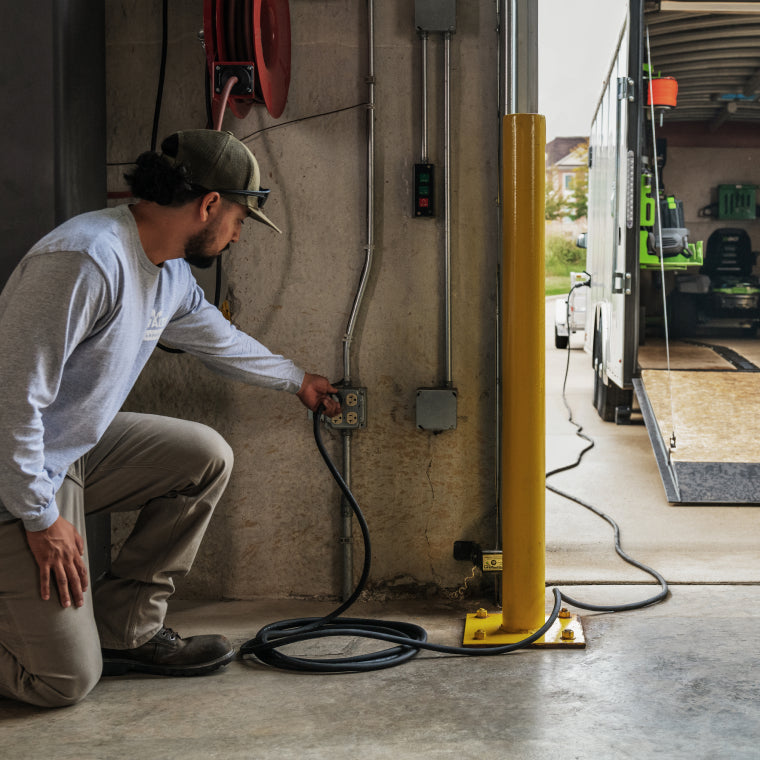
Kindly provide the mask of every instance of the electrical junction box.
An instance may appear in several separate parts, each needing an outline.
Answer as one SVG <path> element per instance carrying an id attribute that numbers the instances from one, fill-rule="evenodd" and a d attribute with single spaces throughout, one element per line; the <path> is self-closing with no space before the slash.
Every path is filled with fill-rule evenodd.
<path id="1" fill-rule="evenodd" d="M 493 549 L 489 550 L 483 549 L 476 542 L 468 541 L 455 541 L 453 556 L 455 560 L 462 561 L 469 561 L 483 572 L 502 572 L 502 551 L 499 549 Z"/>
<path id="2" fill-rule="evenodd" d="M 416 424 L 418 429 L 436 432 L 456 429 L 457 417 L 457 390 L 450 388 L 419 388 L 416 393 Z"/>
<path id="3" fill-rule="evenodd" d="M 502 562 L 502 552 L 499 550 L 483 550 L 481 556 L 481 572 L 501 572 L 503 567 Z"/>
<path id="4" fill-rule="evenodd" d="M 415 217 L 431 217 L 435 216 L 434 196 L 434 165 L 427 163 L 415 164 L 414 171 L 414 177 L 415 213 Z"/>
<path id="5" fill-rule="evenodd" d="M 456 0 L 415 0 L 415 24 L 419 32 L 445 33 L 449 32 L 454 33 L 456 29 Z"/>

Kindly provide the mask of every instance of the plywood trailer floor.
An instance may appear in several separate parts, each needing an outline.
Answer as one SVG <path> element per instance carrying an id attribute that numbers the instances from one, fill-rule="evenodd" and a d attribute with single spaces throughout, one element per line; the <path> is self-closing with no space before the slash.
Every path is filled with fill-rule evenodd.
<path id="1" fill-rule="evenodd" d="M 695 341 L 675 341 L 670 346 L 670 369 L 668 373 L 664 342 L 652 342 L 639 348 L 640 377 L 633 382 L 647 427 L 668 499 L 672 503 L 695 504 L 760 504 L 760 342 L 752 339 L 711 339 Z M 675 436 L 675 447 L 671 446 L 671 436 Z"/>

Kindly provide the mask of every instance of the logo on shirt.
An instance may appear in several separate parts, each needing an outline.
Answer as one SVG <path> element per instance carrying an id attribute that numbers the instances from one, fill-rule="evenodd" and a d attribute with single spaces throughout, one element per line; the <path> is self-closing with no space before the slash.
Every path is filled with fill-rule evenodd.
<path id="1" fill-rule="evenodd" d="M 152 310 L 152 314 L 143 338 L 143 341 L 157 341 L 160 337 L 165 327 L 168 320 L 161 311 Z"/>

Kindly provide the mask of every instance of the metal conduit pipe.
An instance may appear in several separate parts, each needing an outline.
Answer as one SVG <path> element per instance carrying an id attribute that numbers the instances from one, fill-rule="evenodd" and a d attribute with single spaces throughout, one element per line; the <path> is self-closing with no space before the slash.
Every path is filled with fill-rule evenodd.
<path id="1" fill-rule="evenodd" d="M 427 108 L 428 92 L 427 84 L 428 76 L 427 64 L 428 52 L 428 32 L 420 32 L 421 42 L 422 100 L 422 110 L 421 117 L 422 121 L 421 128 L 421 163 L 428 163 L 428 106 Z"/>
<path id="2" fill-rule="evenodd" d="M 367 0 L 368 8 L 368 32 L 369 40 L 367 84 L 368 88 L 367 122 L 368 130 L 367 157 L 367 243 L 365 247 L 365 256 L 364 265 L 359 284 L 347 325 L 346 332 L 343 340 L 344 378 L 346 383 L 351 383 L 351 363 L 350 352 L 358 316 L 370 274 L 374 248 L 374 112 L 375 104 L 374 79 L 374 0 Z"/>
<path id="3" fill-rule="evenodd" d="M 501 312 L 502 292 L 502 270 L 501 255 L 496 255 L 496 304 L 494 317 L 495 402 L 494 406 L 495 428 L 494 460 L 495 518 L 495 533 L 494 548 L 502 549 L 501 512 L 501 485 L 502 481 L 501 450 L 502 443 L 501 420 L 502 399 L 501 386 L 502 381 L 501 360 L 502 318 Z M 498 180 L 497 191 L 499 212 L 498 217 L 498 239 L 500 243 L 503 238 L 503 219 L 504 191 L 503 174 L 501 170 L 503 163 L 503 117 L 507 112 L 506 82 L 508 75 L 508 39 L 507 0 L 497 0 L 498 58 L 497 83 L 498 123 Z M 501 585 L 497 583 L 496 604 L 501 604 Z"/>
<path id="4" fill-rule="evenodd" d="M 501 83 L 504 88 L 504 104 L 507 108 L 502 115 L 518 113 L 538 113 L 538 50 L 537 46 L 538 6 L 537 0 L 500 0 L 502 17 L 501 32 L 501 44 L 505 46 L 503 59 L 506 71 Z"/>
<path id="5" fill-rule="evenodd" d="M 367 188 L 366 211 L 366 245 L 364 249 L 364 264 L 343 340 L 343 378 L 346 385 L 352 385 L 351 348 L 358 317 L 372 268 L 374 249 L 374 205 L 375 91 L 374 35 L 374 0 L 367 0 L 368 30 L 368 72 L 366 80 L 368 88 L 367 127 Z M 343 599 L 349 598 L 353 589 L 353 514 L 350 504 L 342 498 L 341 512 L 342 520 L 341 538 L 343 566 L 341 595 Z M 351 430 L 346 430 L 343 434 L 343 478 L 350 490 L 351 486 Z"/>
<path id="6" fill-rule="evenodd" d="M 451 239 L 451 81 L 451 32 L 446 32 L 444 36 L 444 193 L 444 218 L 445 240 L 444 268 L 445 290 L 445 387 L 453 388 L 452 311 Z"/>

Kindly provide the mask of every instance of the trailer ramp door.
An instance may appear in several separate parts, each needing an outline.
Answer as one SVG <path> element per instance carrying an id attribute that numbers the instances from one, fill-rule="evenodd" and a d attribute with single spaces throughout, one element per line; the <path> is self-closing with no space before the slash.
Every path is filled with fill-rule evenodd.
<path id="1" fill-rule="evenodd" d="M 674 342 L 671 346 L 671 372 L 665 370 L 663 345 L 643 346 L 639 348 L 640 377 L 634 379 L 634 386 L 645 421 L 669 502 L 688 504 L 760 504 L 760 366 L 747 356 L 750 343 L 742 344 Z M 670 436 L 675 428 L 676 448 L 670 449 Z"/>

